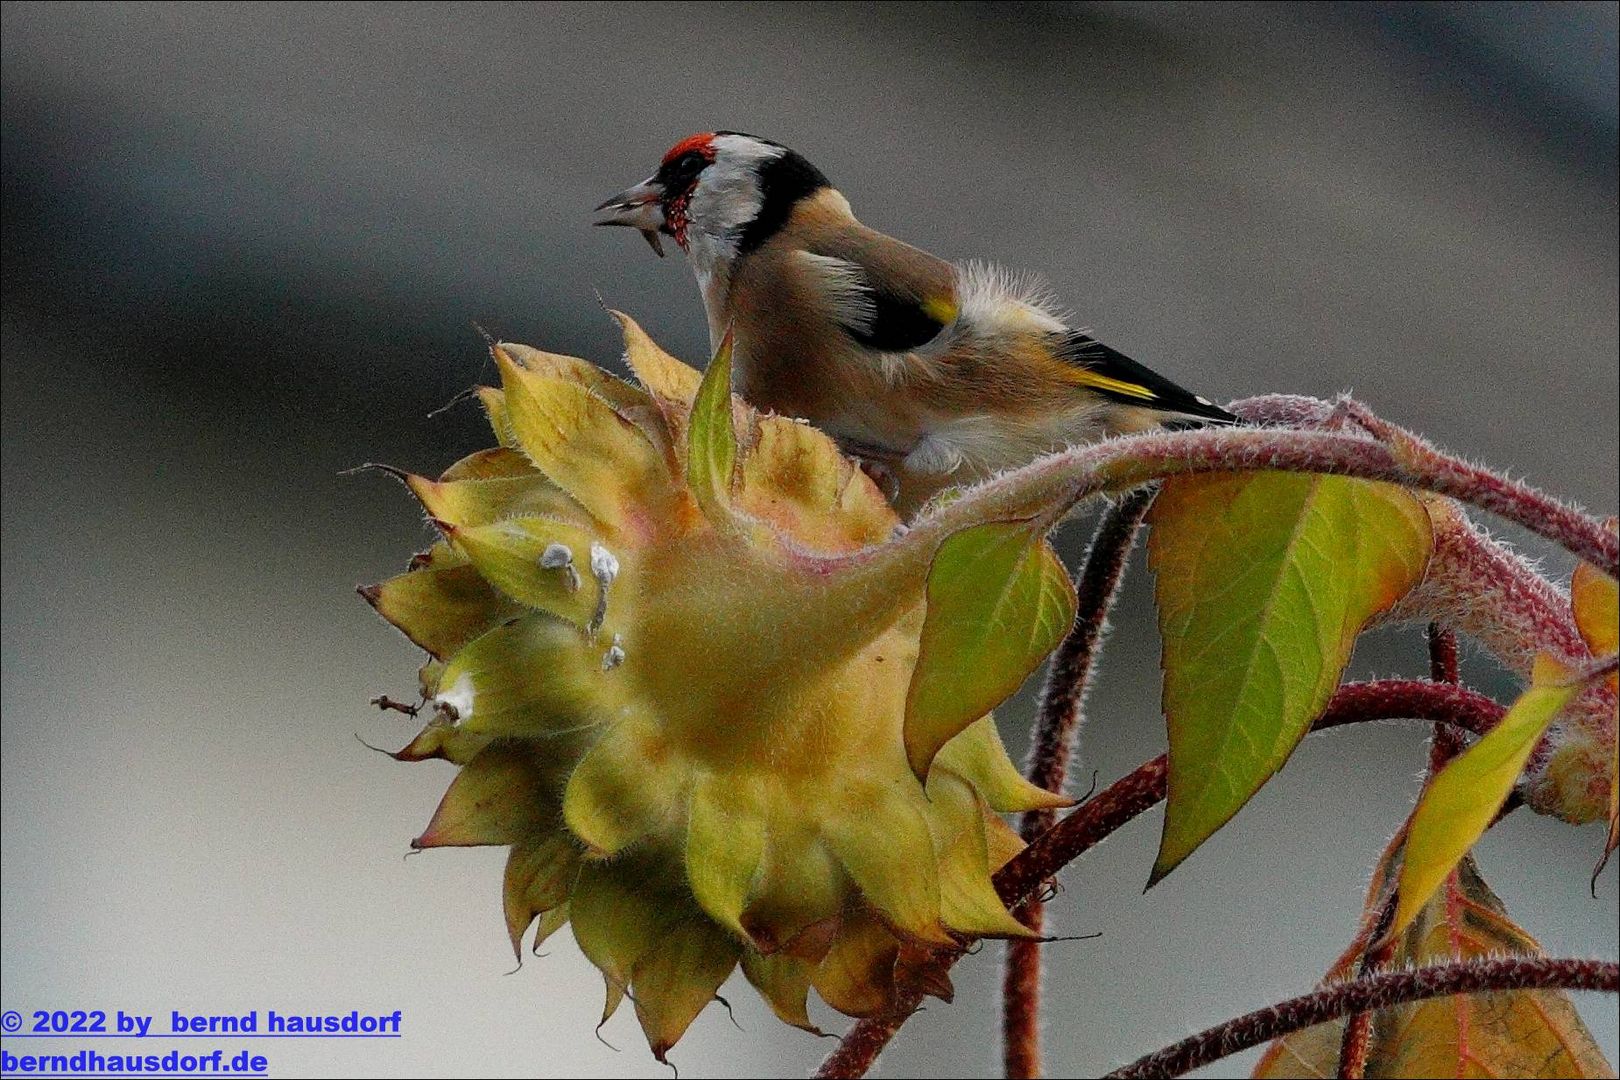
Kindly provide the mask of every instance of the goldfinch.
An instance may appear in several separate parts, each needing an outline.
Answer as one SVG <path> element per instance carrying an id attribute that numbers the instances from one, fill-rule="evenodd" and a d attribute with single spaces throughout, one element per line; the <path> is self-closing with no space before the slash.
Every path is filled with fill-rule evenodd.
<path id="1" fill-rule="evenodd" d="M 653 177 L 601 203 L 595 224 L 634 227 L 663 255 L 660 236 L 669 236 L 687 254 L 699 282 L 713 346 L 733 332 L 733 390 L 756 407 L 813 422 L 894 486 L 890 493 L 903 513 L 913 511 L 935 492 L 1026 463 L 1040 454 L 1170 422 L 1233 423 L 1236 417 L 1067 324 L 1037 283 L 983 264 L 954 265 L 861 224 L 846 199 L 813 164 L 786 146 L 746 134 L 722 131 L 693 135 L 670 148 Z"/>

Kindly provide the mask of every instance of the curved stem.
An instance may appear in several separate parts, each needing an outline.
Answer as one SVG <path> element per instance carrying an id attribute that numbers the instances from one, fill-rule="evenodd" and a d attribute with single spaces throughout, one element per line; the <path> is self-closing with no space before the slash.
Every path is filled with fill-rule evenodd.
<path id="1" fill-rule="evenodd" d="M 1333 431 L 1246 427 L 1175 432 L 1153 432 L 1105 440 L 1050 455 L 970 489 L 960 497 L 918 520 L 902 540 L 831 560 L 852 569 L 866 564 L 885 573 L 924 570 L 942 539 L 973 524 L 989 520 L 1057 519 L 1083 500 L 1103 492 L 1127 490 L 1162 478 L 1193 473 L 1268 470 L 1333 474 L 1387 482 L 1446 495 L 1511 520 L 1615 576 L 1620 576 L 1620 536 L 1606 528 L 1604 523 L 1534 489 L 1441 453 L 1411 433 L 1380 423 L 1380 439 Z M 1264 400 L 1245 409 L 1252 415 L 1263 415 Z"/>
<path id="2" fill-rule="evenodd" d="M 1103 514 L 1086 555 L 1077 582 L 1078 602 L 1072 628 L 1053 655 L 1041 693 L 1035 734 L 1026 775 L 1033 784 L 1057 793 L 1064 790 L 1094 658 L 1107 629 L 1107 617 L 1115 599 L 1135 539 L 1157 489 L 1149 485 L 1131 493 Z M 1041 942 L 1015 939 L 1007 942 L 1003 974 L 1002 1015 L 1003 1073 L 1008 1078 L 1038 1077 L 1041 1072 L 1039 1033 Z M 1024 813 L 1019 830 L 1026 843 L 1050 828 L 1056 819 L 1051 809 Z M 1039 934 L 1045 926 L 1044 903 L 1032 899 L 1019 914 L 1024 924 Z"/>
<path id="3" fill-rule="evenodd" d="M 1517 990 L 1564 989 L 1592 990 L 1612 993 L 1620 991 L 1620 965 L 1606 961 L 1528 957 L 1501 957 L 1377 974 L 1315 991 L 1226 1022 L 1145 1057 L 1106 1075 L 1111 1078 L 1175 1077 L 1246 1049 L 1305 1028 L 1356 1013 L 1454 994 Z"/>
<path id="4" fill-rule="evenodd" d="M 1001 868 L 992 878 L 999 896 L 1014 912 L 1038 895 L 1045 882 L 1060 869 L 1163 799 L 1167 790 L 1168 760 L 1164 754 L 1142 765 L 1075 809 Z M 1464 688 L 1415 680 L 1387 680 L 1341 686 L 1313 731 L 1357 722 L 1394 719 L 1445 720 L 1481 735 L 1497 723 L 1506 710 L 1488 698 Z M 817 1078 L 862 1078 L 920 1001 L 922 995 L 902 995 L 893 1014 L 858 1021 L 818 1069 Z M 961 956 L 958 952 L 941 959 L 947 966 Z"/>

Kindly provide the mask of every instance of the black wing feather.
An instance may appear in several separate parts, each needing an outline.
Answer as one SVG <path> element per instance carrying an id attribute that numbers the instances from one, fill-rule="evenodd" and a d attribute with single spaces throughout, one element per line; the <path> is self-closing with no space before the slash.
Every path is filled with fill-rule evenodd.
<path id="1" fill-rule="evenodd" d="M 1236 416 L 1203 398 L 1195 395 L 1143 365 L 1084 333 L 1076 331 L 1067 335 L 1059 349 L 1059 355 L 1069 362 L 1102 376 L 1141 389 L 1146 394 L 1136 394 L 1095 385 L 1088 388 L 1114 401 L 1197 418 L 1209 422 L 1230 424 L 1239 422 Z"/>
<path id="2" fill-rule="evenodd" d="M 883 352 L 905 352 L 921 347 L 934 339 L 944 328 L 944 323 L 928 313 L 916 298 L 883 291 L 868 286 L 872 315 L 865 325 L 840 324 L 849 336 L 866 347 Z"/>

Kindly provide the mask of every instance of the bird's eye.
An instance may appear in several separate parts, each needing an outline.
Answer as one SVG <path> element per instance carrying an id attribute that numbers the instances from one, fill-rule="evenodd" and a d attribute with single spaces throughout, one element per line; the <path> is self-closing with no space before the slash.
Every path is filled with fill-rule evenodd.
<path id="1" fill-rule="evenodd" d="M 673 187 L 685 184 L 695 178 L 707 163 L 703 155 L 695 151 L 688 151 L 665 165 L 662 171 L 666 174 L 669 185 Z"/>

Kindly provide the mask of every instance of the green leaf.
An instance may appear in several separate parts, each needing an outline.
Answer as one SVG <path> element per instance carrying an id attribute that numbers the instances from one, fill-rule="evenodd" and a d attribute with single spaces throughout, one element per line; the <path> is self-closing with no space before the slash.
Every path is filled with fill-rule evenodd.
<path id="1" fill-rule="evenodd" d="M 563 817 L 569 829 L 585 844 L 593 856 L 604 857 L 620 852 L 657 829 L 673 815 L 682 794 L 679 787 L 685 778 L 679 770 L 667 767 L 668 749 L 651 724 L 630 722 L 627 718 L 611 726 L 582 758 L 569 776 L 563 796 Z"/>
<path id="2" fill-rule="evenodd" d="M 949 740 L 1013 693 L 1070 629 L 1075 608 L 1074 585 L 1049 545 L 1035 535 L 1029 522 L 993 522 L 969 528 L 946 539 L 934 557 L 926 587 L 927 605 L 918 658 L 909 687 L 904 731 L 908 758 L 917 777 L 925 777 L 936 754 Z"/>
<path id="3" fill-rule="evenodd" d="M 610 863 L 583 861 L 567 907 L 576 942 L 588 960 L 602 972 L 608 988 L 602 1019 L 604 1023 L 617 1008 L 631 982 L 633 970 L 642 957 L 652 951 L 671 929 L 695 913 L 689 903 L 661 888 L 661 868 L 655 856 L 629 856 Z"/>
<path id="4" fill-rule="evenodd" d="M 763 955 L 749 948 L 743 951 L 741 962 L 745 975 L 770 1005 L 778 1018 L 787 1023 L 817 1035 L 824 1034 L 810 1020 L 807 1010 L 807 1000 L 813 967 L 807 960 L 783 954 Z"/>
<path id="5" fill-rule="evenodd" d="M 936 768 L 943 766 L 969 781 L 991 810 L 1002 813 L 1058 809 L 1075 805 L 1075 800 L 1060 794 L 1051 792 L 1030 782 L 1011 760 L 997 730 L 994 716 L 987 715 L 970 724 L 941 748 L 933 764 Z"/>
<path id="6" fill-rule="evenodd" d="M 566 834 L 554 831 L 516 842 L 510 850 L 503 880 L 503 908 L 514 953 L 521 959 L 521 938 L 537 916 L 562 907 L 567 901 L 578 872 L 579 848 Z"/>
<path id="7" fill-rule="evenodd" d="M 729 331 L 706 370 L 694 401 L 688 434 L 687 473 L 688 486 L 712 520 L 729 519 L 729 503 L 738 455 L 738 447 L 731 405 L 731 378 L 733 338 Z"/>
<path id="8" fill-rule="evenodd" d="M 974 937 L 1028 938 L 1036 935 L 1011 915 L 992 884 L 983 805 L 978 794 L 966 780 L 944 768 L 935 768 L 929 777 L 926 788 L 929 801 L 928 824 L 933 834 L 940 873 L 941 917 L 951 931 Z"/>
<path id="9" fill-rule="evenodd" d="M 1543 657 L 1538 659 L 1531 687 L 1521 695 L 1496 727 L 1448 764 L 1427 786 L 1413 812 L 1399 883 L 1400 894 L 1390 932 L 1395 935 L 1409 926 L 1454 868 L 1480 838 L 1512 790 L 1541 735 L 1563 709 L 1581 690 L 1582 683 L 1572 680 L 1560 665 Z"/>
<path id="10" fill-rule="evenodd" d="M 465 735 L 530 738 L 570 738 L 616 716 L 625 708 L 623 681 L 603 677 L 600 648 L 587 644 L 576 628 L 544 613 L 529 614 L 488 631 L 455 654 L 436 681 L 435 704 L 453 709 L 457 731 Z"/>
<path id="11" fill-rule="evenodd" d="M 1360 631 L 1374 616 L 1389 609 L 1422 579 L 1432 548 L 1432 530 L 1423 505 L 1400 488 L 1339 477 L 1267 472 L 1180 477 L 1166 482 L 1153 507 L 1149 559 L 1155 574 L 1164 671 L 1163 703 L 1169 729 L 1169 795 L 1160 849 L 1149 885 L 1163 878 L 1239 810 L 1285 761 L 1331 698 Z"/>
<path id="12" fill-rule="evenodd" d="M 524 613 L 526 609 L 495 591 L 461 553 L 442 543 L 420 558 L 418 567 L 382 583 L 361 587 L 360 594 L 381 616 L 436 658 L 445 659 L 475 638 L 499 624 Z"/>

